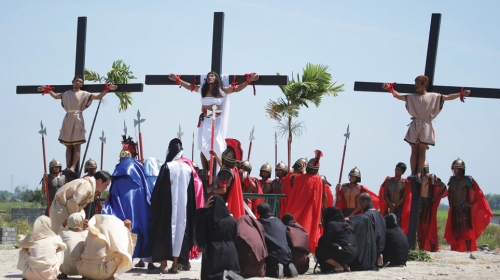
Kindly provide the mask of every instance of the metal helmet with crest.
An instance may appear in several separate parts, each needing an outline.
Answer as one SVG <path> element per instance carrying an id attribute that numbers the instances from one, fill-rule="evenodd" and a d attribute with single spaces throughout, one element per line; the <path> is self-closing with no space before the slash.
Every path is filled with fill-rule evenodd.
<path id="1" fill-rule="evenodd" d="M 127 139 L 126 135 L 122 135 L 123 140 L 122 141 L 122 149 L 120 153 L 120 160 L 121 160 L 126 157 L 130 157 L 137 158 L 137 143 L 133 141 L 133 139 L 130 135 Z"/>
<path id="2" fill-rule="evenodd" d="M 241 147 L 241 143 L 237 140 L 232 138 L 227 138 L 225 139 L 227 146 L 226 150 L 222 153 L 222 162 L 225 167 L 231 168 L 235 167 L 237 162 L 242 160 L 243 155 L 243 151 Z"/>
<path id="3" fill-rule="evenodd" d="M 348 175 L 351 176 L 357 177 L 358 179 L 357 183 L 358 182 L 361 182 L 361 173 L 359 169 L 356 166 L 352 169 L 351 170 Z"/>
<path id="4" fill-rule="evenodd" d="M 466 166 L 464 161 L 458 157 L 457 159 L 453 161 L 451 168 L 453 170 L 455 168 L 460 169 L 462 170 L 462 174 L 465 174 Z"/>
<path id="5" fill-rule="evenodd" d="M 323 153 L 319 150 L 315 150 L 314 153 L 315 153 L 315 157 L 311 159 L 307 162 L 306 171 L 307 174 L 318 174 L 320 166 L 320 158 L 323 157 Z"/>
<path id="6" fill-rule="evenodd" d="M 97 163 L 91 158 L 85 163 L 84 167 L 84 171 L 87 172 L 88 172 L 88 169 L 97 169 Z"/>
<path id="7" fill-rule="evenodd" d="M 49 168 L 58 167 L 62 167 L 62 165 L 58 160 L 54 159 L 52 160 L 51 160 L 49 164 Z"/>

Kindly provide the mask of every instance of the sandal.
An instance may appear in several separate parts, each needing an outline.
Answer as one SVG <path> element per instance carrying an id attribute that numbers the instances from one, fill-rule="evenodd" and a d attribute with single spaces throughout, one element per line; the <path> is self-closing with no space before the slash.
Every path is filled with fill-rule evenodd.
<path id="1" fill-rule="evenodd" d="M 133 267 L 140 268 L 144 268 L 146 266 L 144 262 L 141 260 Z"/>
<path id="2" fill-rule="evenodd" d="M 166 273 L 169 274 L 179 274 L 179 270 L 173 270 L 172 266 Z"/>

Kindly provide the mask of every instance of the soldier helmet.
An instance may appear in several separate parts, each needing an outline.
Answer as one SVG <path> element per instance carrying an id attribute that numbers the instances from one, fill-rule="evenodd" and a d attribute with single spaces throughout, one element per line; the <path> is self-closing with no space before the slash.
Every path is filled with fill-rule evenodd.
<path id="1" fill-rule="evenodd" d="M 246 171 L 250 174 L 252 170 L 252 166 L 250 162 L 247 160 L 245 160 L 240 163 L 240 168 L 245 170 Z"/>
<path id="2" fill-rule="evenodd" d="M 349 176 L 353 176 L 358 178 L 358 182 L 361 182 L 361 173 L 359 169 L 355 166 L 349 173 Z"/>
<path id="3" fill-rule="evenodd" d="M 58 160 L 54 159 L 51 162 L 50 160 L 49 167 L 49 168 L 58 167 L 62 167 L 62 165 Z"/>
<path id="4" fill-rule="evenodd" d="M 294 164 L 292 167 L 294 170 L 298 170 L 306 166 L 307 162 L 307 158 L 299 158 Z"/>
<path id="5" fill-rule="evenodd" d="M 466 170 L 465 169 L 466 167 L 464 161 L 459 158 L 455 160 L 454 160 L 451 167 L 452 169 L 457 168 Z"/>
<path id="6" fill-rule="evenodd" d="M 224 151 L 222 155 L 222 159 L 223 165 L 229 168 L 232 168 L 236 166 L 238 162 L 242 160 L 243 155 L 243 151 L 241 147 L 241 143 L 238 140 L 230 138 L 226 138 L 225 140 L 227 145 L 227 147 L 225 151 Z"/>
<path id="7" fill-rule="evenodd" d="M 277 164 L 275 170 L 282 170 L 283 172 L 287 172 L 287 168 L 286 164 L 282 161 L 281 162 Z"/>
<path id="8" fill-rule="evenodd" d="M 323 155 L 323 153 L 319 150 L 315 150 L 315 157 L 312 159 L 308 161 L 306 168 L 306 173 L 309 174 L 318 174 L 320 165 L 320 159 Z"/>
<path id="9" fill-rule="evenodd" d="M 423 170 L 424 168 L 424 173 L 427 174 L 429 173 L 429 165 L 427 161 L 424 162 Z"/>
<path id="10" fill-rule="evenodd" d="M 85 164 L 84 166 L 85 172 L 89 172 L 86 170 L 91 169 L 97 169 L 97 164 L 94 160 L 90 158 Z"/>
<path id="11" fill-rule="evenodd" d="M 266 163 L 261 166 L 260 171 L 266 171 L 271 173 L 272 172 L 272 168 L 269 163 L 266 162 Z"/>

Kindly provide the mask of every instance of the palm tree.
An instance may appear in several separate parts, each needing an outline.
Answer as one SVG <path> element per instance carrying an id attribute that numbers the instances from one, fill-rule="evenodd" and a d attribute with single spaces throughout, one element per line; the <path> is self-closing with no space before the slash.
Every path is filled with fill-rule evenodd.
<path id="1" fill-rule="evenodd" d="M 332 78 L 330 73 L 327 72 L 329 66 L 318 64 L 314 64 L 308 63 L 303 70 L 302 79 L 297 73 L 297 79 L 292 79 L 286 86 L 279 86 L 285 97 L 279 97 L 276 101 L 270 100 L 266 107 L 266 112 L 269 118 L 276 120 L 278 124 L 276 127 L 279 135 L 284 137 L 288 136 L 288 165 L 290 168 L 291 156 L 291 144 L 294 136 L 300 137 L 305 127 L 304 122 L 300 121 L 293 122 L 294 118 L 298 118 L 300 109 L 303 105 L 308 108 L 311 103 L 318 107 L 321 103 L 323 96 L 337 96 L 339 92 L 344 92 L 343 88 L 344 84 L 336 85 L 336 82 L 331 82 Z"/>
<path id="2" fill-rule="evenodd" d="M 96 72 L 88 69 L 84 69 L 84 81 L 90 81 L 103 83 L 118 84 L 128 84 L 131 79 L 137 79 L 130 70 L 130 66 L 126 65 L 122 60 L 118 60 L 113 62 L 112 67 L 106 76 L 102 76 Z M 132 106 L 132 101 L 133 101 L 131 92 L 114 92 L 119 99 L 118 111 L 122 112 L 127 110 L 129 106 Z M 80 178 L 83 167 L 94 127 L 95 123 L 102 101 L 101 99 L 98 104 L 90 132 L 81 166 L 79 169 L 79 176 Z"/>

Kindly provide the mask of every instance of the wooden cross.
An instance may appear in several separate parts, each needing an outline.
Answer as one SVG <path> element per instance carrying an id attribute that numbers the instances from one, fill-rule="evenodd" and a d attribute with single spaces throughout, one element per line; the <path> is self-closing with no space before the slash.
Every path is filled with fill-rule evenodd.
<path id="1" fill-rule="evenodd" d="M 87 26 L 87 17 L 78 17 L 76 50 L 75 69 L 75 76 L 80 75 L 84 80 L 85 60 L 86 32 Z M 143 83 L 134 83 L 132 84 L 117 84 L 118 87 L 116 91 L 125 92 L 143 92 Z M 26 86 L 16 86 L 16 94 L 42 94 L 38 90 L 39 85 L 35 85 L 33 86 L 30 85 Z M 83 85 L 80 90 L 97 93 L 103 92 L 104 84 L 93 84 L 89 85 Z M 55 85 L 49 84 L 56 89 L 53 90 L 56 92 L 63 92 L 73 89 L 73 85 Z M 77 162 L 76 173 L 79 173 L 79 164 Z"/>
<path id="2" fill-rule="evenodd" d="M 435 92 L 446 95 L 460 92 L 463 86 L 444 86 L 434 85 L 434 77 L 436 62 L 438 46 L 441 18 L 441 14 L 437 13 L 432 14 L 426 61 L 424 74 L 429 78 L 429 84 L 427 90 L 430 92 Z M 487 98 L 491 98 L 500 99 L 500 89 L 472 87 L 467 87 L 468 90 L 471 90 L 471 95 L 468 97 Z M 382 82 L 377 83 L 375 82 L 362 82 L 356 81 L 354 85 L 354 91 L 379 92 L 386 92 L 386 90 L 382 89 Z M 397 83 L 394 88 L 394 89 L 400 93 L 407 93 L 416 94 L 414 82 L 413 84 L 401 84 Z"/>
<path id="3" fill-rule="evenodd" d="M 220 77 L 222 69 L 223 34 L 224 20 L 224 12 L 215 12 L 214 15 L 213 36 L 212 49 L 212 54 L 211 71 L 218 73 Z M 252 85 L 288 85 L 288 76 L 266 75 L 259 75 L 259 80 L 252 82 Z M 146 75 L 145 80 L 145 85 L 176 85 L 175 82 L 170 80 L 167 75 Z M 200 85 L 202 81 L 199 80 L 200 75 L 187 75 L 182 74 L 181 77 L 183 80 L 193 84 Z M 246 75 L 230 75 L 230 81 L 233 82 L 233 77 L 236 76 L 236 82 L 241 83 L 246 80 Z M 197 76 L 196 82 L 194 82 L 196 76 Z"/>

